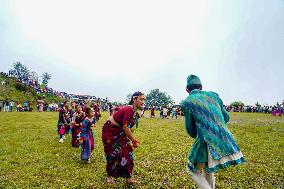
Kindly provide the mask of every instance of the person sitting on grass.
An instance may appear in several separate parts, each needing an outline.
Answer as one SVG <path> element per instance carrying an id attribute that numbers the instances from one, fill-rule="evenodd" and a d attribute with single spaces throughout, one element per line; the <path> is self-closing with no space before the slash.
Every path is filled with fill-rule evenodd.
<path id="1" fill-rule="evenodd" d="M 226 124 L 229 120 L 229 115 L 224 108 L 222 100 L 219 97 L 217 93 L 212 92 L 202 91 L 202 87 L 200 79 L 194 75 L 190 75 L 187 79 L 187 84 L 186 91 L 190 94 L 182 103 L 185 119 L 185 126 L 188 133 L 191 137 L 196 138 L 188 158 L 188 172 L 198 187 L 204 189 L 215 189 L 215 181 L 214 172 L 227 167 L 243 163 L 245 160 L 241 151 L 234 139 L 233 136 L 226 126 Z"/>

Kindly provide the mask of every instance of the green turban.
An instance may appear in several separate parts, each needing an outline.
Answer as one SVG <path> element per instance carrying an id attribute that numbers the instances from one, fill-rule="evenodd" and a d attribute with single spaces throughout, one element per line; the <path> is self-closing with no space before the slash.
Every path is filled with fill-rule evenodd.
<path id="1" fill-rule="evenodd" d="M 189 75 L 187 78 L 187 86 L 190 85 L 196 84 L 194 85 L 199 84 L 201 85 L 201 82 L 199 78 L 200 77 L 198 77 L 195 75 Z"/>

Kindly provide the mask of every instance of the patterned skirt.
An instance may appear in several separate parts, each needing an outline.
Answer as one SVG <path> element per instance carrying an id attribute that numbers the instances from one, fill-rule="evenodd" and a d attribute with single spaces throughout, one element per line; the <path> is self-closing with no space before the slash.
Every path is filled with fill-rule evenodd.
<path id="1" fill-rule="evenodd" d="M 79 145 L 78 135 L 80 134 L 80 130 L 79 127 L 73 126 L 72 129 L 72 136 L 71 145 L 74 147 L 79 147 L 80 143 Z"/>
<path id="2" fill-rule="evenodd" d="M 213 173 L 218 171 L 218 170 L 226 168 L 231 166 L 240 164 L 245 162 L 245 160 L 241 151 L 239 151 L 230 155 L 222 157 L 221 158 L 217 160 L 213 159 L 213 158 L 208 147 L 207 148 L 207 161 L 204 163 L 190 162 L 192 161 L 188 160 L 187 167 L 188 172 L 193 171 L 197 171 L 198 167 L 198 164 L 204 164 L 204 166 L 205 170 L 209 173 Z"/>
<path id="3" fill-rule="evenodd" d="M 124 131 L 121 126 L 115 126 L 112 122 L 108 121 L 104 124 L 102 132 L 102 139 L 104 146 L 104 150 L 107 163 L 106 169 L 108 176 L 116 177 L 131 178 L 133 174 L 134 161 L 133 150 L 131 144 L 130 146 L 130 141 L 126 135 L 125 135 Z"/>
<path id="4" fill-rule="evenodd" d="M 91 157 L 93 149 L 94 149 L 94 140 L 93 133 L 92 131 L 88 131 L 87 134 L 88 135 L 87 139 L 84 139 L 81 145 L 81 160 L 87 160 Z"/>

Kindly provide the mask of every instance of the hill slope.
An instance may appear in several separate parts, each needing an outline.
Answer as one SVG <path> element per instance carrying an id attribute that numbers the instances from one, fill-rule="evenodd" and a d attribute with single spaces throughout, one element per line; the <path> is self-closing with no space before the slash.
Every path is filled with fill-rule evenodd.
<path id="1" fill-rule="evenodd" d="M 4 99 L 12 100 L 16 102 L 22 103 L 26 101 L 30 101 L 34 105 L 37 99 L 43 98 L 46 103 L 57 102 L 62 102 L 64 99 L 61 98 L 51 94 L 45 93 L 37 94 L 35 90 L 31 87 L 19 82 L 17 82 L 16 78 L 4 77 L 6 76 L 0 75 L 0 100 L 6 100 Z M 6 84 L 2 85 L 2 81 L 6 82 L 4 83 Z"/>

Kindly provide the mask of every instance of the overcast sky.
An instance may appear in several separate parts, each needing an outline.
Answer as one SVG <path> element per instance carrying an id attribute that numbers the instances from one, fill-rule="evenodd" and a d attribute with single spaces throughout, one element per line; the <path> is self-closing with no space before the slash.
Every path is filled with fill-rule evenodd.
<path id="1" fill-rule="evenodd" d="M 188 95 L 185 90 L 187 75 L 194 74 L 200 76 L 204 90 L 209 90 L 217 92 L 226 104 L 239 99 L 246 104 L 264 103 L 273 104 L 284 99 L 284 0 L 239 0 L 231 1 L 225 0 L 203 1 L 163 1 L 147 0 L 141 1 L 129 0 L 111 1 L 33 0 L 0 0 L 0 71 L 8 71 L 14 62 L 19 61 L 26 65 L 29 69 L 39 73 L 48 72 L 53 75 L 48 85 L 57 90 L 79 94 L 88 94 L 100 97 L 107 97 L 112 100 L 124 101 L 127 94 L 132 93 L 137 90 L 147 93 L 152 89 L 157 88 L 168 93 L 178 103 Z"/>

